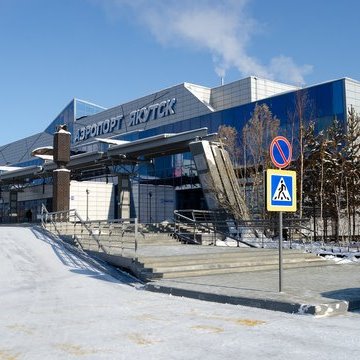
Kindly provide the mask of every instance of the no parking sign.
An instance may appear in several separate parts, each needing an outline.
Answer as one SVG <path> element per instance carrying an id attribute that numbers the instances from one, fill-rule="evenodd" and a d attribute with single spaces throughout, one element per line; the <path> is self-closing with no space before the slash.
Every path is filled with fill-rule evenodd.
<path id="1" fill-rule="evenodd" d="M 272 141 L 270 145 L 270 156 L 273 163 L 277 168 L 282 169 L 286 167 L 290 164 L 292 157 L 292 148 L 290 143 L 285 137 L 281 136 L 276 136 Z"/>

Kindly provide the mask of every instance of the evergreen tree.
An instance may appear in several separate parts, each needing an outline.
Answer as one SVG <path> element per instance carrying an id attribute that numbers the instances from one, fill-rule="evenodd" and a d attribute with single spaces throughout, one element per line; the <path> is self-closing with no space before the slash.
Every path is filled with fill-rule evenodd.
<path id="1" fill-rule="evenodd" d="M 360 205 L 360 119 L 352 106 L 348 111 L 347 131 L 344 138 L 345 142 L 344 147 L 342 150 L 342 154 L 344 159 L 344 172 L 346 191 L 346 209 L 348 221 L 348 236 L 355 235 L 356 219 L 357 210 Z"/>

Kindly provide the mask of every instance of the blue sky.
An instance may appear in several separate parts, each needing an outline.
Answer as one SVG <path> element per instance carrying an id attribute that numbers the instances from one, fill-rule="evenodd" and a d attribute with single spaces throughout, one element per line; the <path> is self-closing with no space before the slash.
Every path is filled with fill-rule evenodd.
<path id="1" fill-rule="evenodd" d="M 360 80 L 359 45 L 360 28 L 358 24 L 360 4 L 357 0 L 304 0 L 300 1 L 284 0 L 99 0 L 0 0 L 0 92 L 1 120 L 0 145 L 40 132 L 53 120 L 67 103 L 74 97 L 90 101 L 106 107 L 111 107 L 182 82 L 191 82 L 210 87 L 218 86 L 222 75 L 226 83 L 251 75 L 263 76 L 287 83 L 309 85 L 345 76 Z"/>

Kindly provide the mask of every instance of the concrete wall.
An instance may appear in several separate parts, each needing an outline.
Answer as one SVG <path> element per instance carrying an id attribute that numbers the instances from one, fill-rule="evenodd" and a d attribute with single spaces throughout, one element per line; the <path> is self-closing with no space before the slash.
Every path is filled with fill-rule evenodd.
<path id="1" fill-rule="evenodd" d="M 134 202 L 136 215 L 141 223 L 157 223 L 166 220 L 172 221 L 176 203 L 175 191 L 174 187 L 165 185 L 139 184 L 135 183 L 132 188 L 132 201 Z"/>
<path id="2" fill-rule="evenodd" d="M 282 93 L 288 91 L 293 91 L 299 88 L 298 87 L 252 76 L 247 78 L 243 79 L 211 89 L 211 97 L 210 104 L 216 110 L 221 110 L 245 104 L 259 100 Z"/>
<path id="3" fill-rule="evenodd" d="M 114 187 L 111 183 L 88 181 L 81 182 L 75 181 L 71 181 L 70 190 L 70 209 L 76 209 L 83 220 L 87 220 L 87 215 L 90 220 L 97 220 L 114 219 L 114 214 L 115 204 Z"/>

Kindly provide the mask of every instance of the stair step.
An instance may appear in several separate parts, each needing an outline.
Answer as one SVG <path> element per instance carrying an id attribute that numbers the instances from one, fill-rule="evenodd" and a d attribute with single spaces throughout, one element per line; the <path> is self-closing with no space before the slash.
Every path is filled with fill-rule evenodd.
<path id="1" fill-rule="evenodd" d="M 177 246 L 180 244 L 177 242 L 160 242 L 152 243 L 142 242 L 138 242 L 138 246 L 169 246 Z"/>
<path id="2" fill-rule="evenodd" d="M 151 264 L 161 262 L 172 262 L 193 260 L 194 261 L 214 261 L 214 259 L 237 259 L 249 257 L 257 257 L 278 256 L 278 250 L 270 249 L 245 249 L 237 250 L 240 248 L 235 248 L 233 249 L 227 249 L 224 251 L 215 251 L 211 253 L 186 254 L 182 255 L 164 256 L 140 256 L 137 260 L 142 263 Z M 313 256 L 312 254 L 301 252 L 303 251 L 291 250 L 283 250 L 283 256 L 309 256 Z"/>
<path id="3" fill-rule="evenodd" d="M 189 259 L 185 261 L 161 262 L 161 258 L 157 263 L 145 263 L 141 265 L 145 268 L 152 268 L 154 272 L 170 271 L 173 269 L 180 270 L 203 268 L 212 268 L 229 267 L 261 265 L 266 264 L 278 263 L 278 256 L 265 257 L 267 258 L 261 257 L 252 258 L 234 259 L 228 259 L 224 258 L 216 259 L 204 259 L 201 261 L 197 261 L 193 259 Z M 323 259 L 316 257 L 290 256 L 283 259 L 284 263 L 289 263 L 319 261 L 323 261 Z"/>
<path id="4" fill-rule="evenodd" d="M 162 272 L 157 272 L 153 273 L 149 272 L 140 272 L 140 278 L 144 280 L 149 280 L 159 278 L 175 278 L 190 277 L 212 275 L 217 275 L 235 273 L 239 273 L 259 271 L 272 270 L 278 270 L 278 264 L 266 264 L 268 265 L 247 266 L 235 267 L 231 268 L 227 267 L 228 268 L 207 269 L 187 271 L 177 271 L 161 273 Z M 308 262 L 292 263 L 284 264 L 284 269 L 300 268 L 311 267 L 316 267 L 330 265 L 332 264 L 330 262 L 322 261 L 311 261 L 313 262 Z"/>
<path id="5" fill-rule="evenodd" d="M 278 249 L 258 249 L 242 248 L 227 249 L 213 248 L 212 252 L 194 254 L 166 256 L 151 256 L 139 257 L 137 260 L 138 271 L 142 279 L 146 280 L 158 278 L 175 278 L 179 277 L 234 273 L 278 269 Z M 331 263 L 313 254 L 304 252 L 300 250 L 295 250 L 283 249 L 283 263 L 284 268 L 299 268 L 311 266 L 323 266 Z"/>

